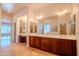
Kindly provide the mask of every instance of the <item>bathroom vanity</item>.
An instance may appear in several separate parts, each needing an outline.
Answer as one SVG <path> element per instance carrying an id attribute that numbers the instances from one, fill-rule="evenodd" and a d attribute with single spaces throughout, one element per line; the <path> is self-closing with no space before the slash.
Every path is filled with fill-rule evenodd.
<path id="1" fill-rule="evenodd" d="M 71 36 L 70 40 L 68 36 L 67 38 L 64 36 L 60 36 L 59 39 L 56 35 L 56 37 L 52 36 L 48 35 L 50 36 L 46 35 L 33 35 L 35 34 L 29 36 L 29 42 L 30 46 L 36 48 L 40 49 L 44 51 L 50 52 L 58 55 L 65 56 L 76 56 L 77 54 L 77 49 L 76 45 L 77 47 L 75 37 L 73 37 Z M 65 38 L 64 39 L 64 37 L 65 37 Z"/>

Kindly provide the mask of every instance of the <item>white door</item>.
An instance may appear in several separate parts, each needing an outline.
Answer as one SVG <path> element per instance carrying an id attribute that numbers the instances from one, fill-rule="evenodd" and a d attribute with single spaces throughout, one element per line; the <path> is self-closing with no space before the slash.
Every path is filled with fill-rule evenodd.
<path id="1" fill-rule="evenodd" d="M 2 47 L 6 47 L 10 45 L 11 44 L 12 36 L 12 22 L 10 20 L 6 20 L 2 19 L 4 20 L 0 20 L 0 46 Z"/>

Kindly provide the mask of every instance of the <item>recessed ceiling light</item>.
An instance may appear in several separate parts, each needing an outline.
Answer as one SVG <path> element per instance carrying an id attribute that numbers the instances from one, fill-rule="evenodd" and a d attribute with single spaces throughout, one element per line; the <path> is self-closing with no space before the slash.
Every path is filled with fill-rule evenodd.
<path id="1" fill-rule="evenodd" d="M 7 12 L 11 12 L 13 9 L 13 4 L 11 3 L 3 3 L 2 6 L 3 10 Z"/>

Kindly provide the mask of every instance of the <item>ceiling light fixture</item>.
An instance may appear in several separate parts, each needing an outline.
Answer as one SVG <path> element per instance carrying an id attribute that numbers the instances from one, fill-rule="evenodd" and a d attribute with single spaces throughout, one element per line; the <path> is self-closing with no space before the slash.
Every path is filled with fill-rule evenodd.
<path id="1" fill-rule="evenodd" d="M 68 10 L 64 10 L 61 12 L 56 13 L 56 15 L 62 16 L 63 15 L 69 12 Z"/>
<path id="2" fill-rule="evenodd" d="M 42 16 L 38 16 L 37 19 L 40 20 L 44 17 Z"/>
<path id="3" fill-rule="evenodd" d="M 11 12 L 13 9 L 13 4 L 11 3 L 3 3 L 2 6 L 3 10 L 7 12 Z"/>

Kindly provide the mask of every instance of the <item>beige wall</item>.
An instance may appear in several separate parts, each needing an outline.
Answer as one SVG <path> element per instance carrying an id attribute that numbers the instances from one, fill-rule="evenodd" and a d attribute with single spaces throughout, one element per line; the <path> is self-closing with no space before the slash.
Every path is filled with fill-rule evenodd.
<path id="1" fill-rule="evenodd" d="M 13 15 L 2 12 L 2 18 L 7 18 L 11 20 L 13 20 Z"/>
<path id="2" fill-rule="evenodd" d="M 79 4 L 75 4 L 73 5 L 74 9 L 72 10 L 74 10 L 76 17 L 76 33 L 77 45 L 77 54 L 79 57 Z"/>

